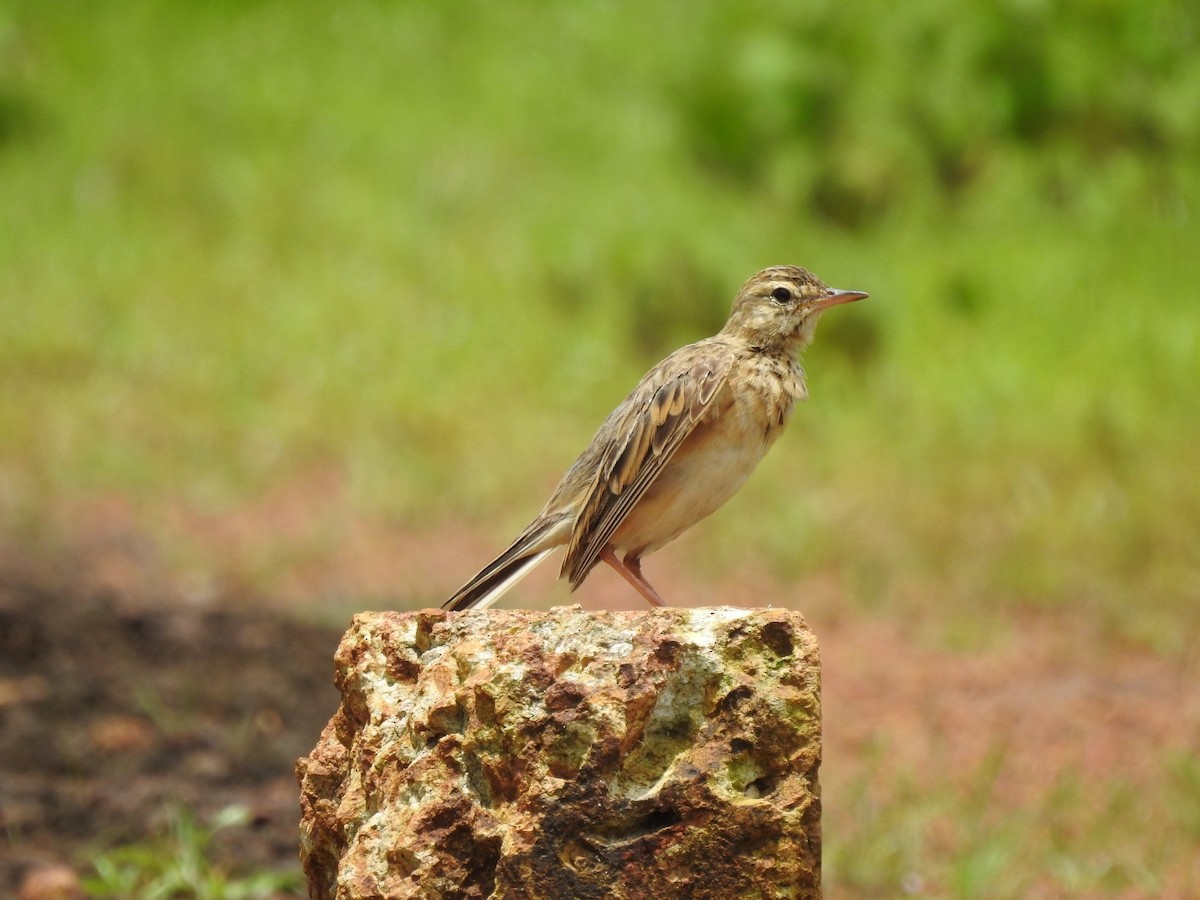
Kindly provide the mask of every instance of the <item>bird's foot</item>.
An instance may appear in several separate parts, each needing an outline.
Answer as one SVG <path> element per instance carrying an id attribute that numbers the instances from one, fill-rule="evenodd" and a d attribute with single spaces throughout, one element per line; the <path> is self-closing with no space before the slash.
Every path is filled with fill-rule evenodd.
<path id="1" fill-rule="evenodd" d="M 666 607 L 665 603 L 657 592 L 642 575 L 640 559 L 628 556 L 623 560 L 618 559 L 611 547 L 607 547 L 600 553 L 600 558 L 614 569 L 654 607 Z"/>

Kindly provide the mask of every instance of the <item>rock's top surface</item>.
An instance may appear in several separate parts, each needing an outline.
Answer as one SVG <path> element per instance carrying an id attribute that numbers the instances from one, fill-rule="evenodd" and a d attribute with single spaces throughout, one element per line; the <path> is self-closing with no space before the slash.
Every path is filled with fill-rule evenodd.
<path id="1" fill-rule="evenodd" d="M 336 681 L 344 699 L 311 755 L 297 764 L 303 790 L 302 857 L 313 897 L 618 898 L 819 896 L 820 808 L 817 774 L 820 758 L 819 666 L 816 642 L 799 613 L 774 609 L 666 609 L 641 612 L 590 612 L 568 606 L 544 612 L 502 611 L 371 613 L 356 616 L 336 655 Z"/>

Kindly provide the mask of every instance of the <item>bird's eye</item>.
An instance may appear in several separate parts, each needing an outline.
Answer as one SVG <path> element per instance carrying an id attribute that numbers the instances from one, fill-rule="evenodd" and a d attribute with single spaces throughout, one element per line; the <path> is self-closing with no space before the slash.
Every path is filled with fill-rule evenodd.
<path id="1" fill-rule="evenodd" d="M 792 292 L 789 288 L 780 286 L 774 289 L 771 294 L 774 299 L 779 302 L 786 302 L 792 300 Z"/>

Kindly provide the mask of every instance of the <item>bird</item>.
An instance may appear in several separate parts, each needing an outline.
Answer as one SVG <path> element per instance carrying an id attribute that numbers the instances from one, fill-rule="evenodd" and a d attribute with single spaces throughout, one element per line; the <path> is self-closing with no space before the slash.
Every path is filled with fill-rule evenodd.
<path id="1" fill-rule="evenodd" d="M 751 276 L 736 294 L 728 320 L 719 333 L 674 351 L 651 369 L 600 426 L 589 445 L 565 473 L 543 509 L 504 551 L 444 601 L 443 608 L 450 611 L 489 607 L 556 549 L 567 549 L 560 573 L 574 591 L 600 561 L 610 566 L 654 607 L 667 605 L 641 572 L 641 561 L 720 507 L 738 491 L 787 424 L 795 403 L 808 397 L 800 355 L 812 340 L 819 317 L 831 307 L 867 298 L 866 292 L 830 288 L 804 267 L 785 265 L 766 268 Z"/>

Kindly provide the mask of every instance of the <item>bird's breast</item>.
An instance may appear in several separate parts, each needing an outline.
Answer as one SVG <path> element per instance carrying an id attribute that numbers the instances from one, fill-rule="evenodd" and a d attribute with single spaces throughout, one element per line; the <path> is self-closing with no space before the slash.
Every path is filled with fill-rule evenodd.
<path id="1" fill-rule="evenodd" d="M 613 535 L 613 546 L 638 555 L 653 552 L 720 507 L 738 491 L 782 431 L 796 400 L 805 396 L 802 375 L 793 373 L 788 366 L 754 364 L 735 368 L 707 414 L 696 426 Z"/>

